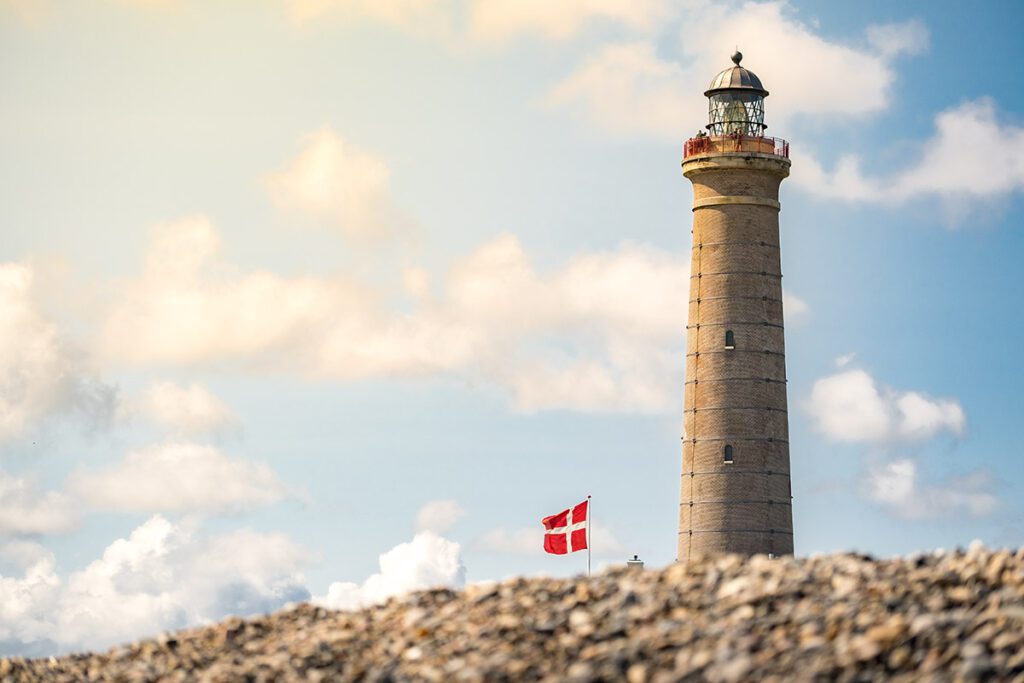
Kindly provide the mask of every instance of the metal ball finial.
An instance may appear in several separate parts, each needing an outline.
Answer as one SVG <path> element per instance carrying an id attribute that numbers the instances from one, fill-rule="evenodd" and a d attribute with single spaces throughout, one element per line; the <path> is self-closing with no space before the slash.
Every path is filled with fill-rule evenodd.
<path id="1" fill-rule="evenodd" d="M 737 50 L 731 55 L 731 59 L 738 67 L 743 57 L 742 53 Z"/>

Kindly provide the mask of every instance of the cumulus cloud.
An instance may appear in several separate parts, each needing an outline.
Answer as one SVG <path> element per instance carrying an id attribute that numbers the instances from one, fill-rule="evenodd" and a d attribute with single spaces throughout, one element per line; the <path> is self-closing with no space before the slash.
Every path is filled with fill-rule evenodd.
<path id="1" fill-rule="evenodd" d="M 599 22 L 644 31 L 655 29 L 657 20 L 670 16 L 671 4 L 663 0 L 562 0 L 552 3 L 541 0 L 519 0 L 515 2 L 500 0 L 284 0 L 287 14 L 295 22 L 301 25 L 316 19 L 331 18 L 342 21 L 373 21 L 401 29 L 451 40 L 469 39 L 478 44 L 502 43 L 518 35 L 530 35 L 552 40 L 565 40 L 576 36 L 586 27 Z"/>
<path id="2" fill-rule="evenodd" d="M 658 57 L 653 43 L 641 41 L 604 46 L 550 92 L 547 102 L 554 106 L 569 107 L 577 111 L 593 125 L 601 129 L 621 133 L 634 133 L 679 138 L 681 132 L 698 125 L 697 121 L 706 107 L 695 97 L 693 88 L 687 89 L 685 84 L 693 79 L 680 64 Z"/>
<path id="3" fill-rule="evenodd" d="M 345 320 L 329 332 L 321 348 L 322 371 L 334 375 L 456 375 L 493 382 L 511 393 L 515 407 L 525 411 L 553 408 L 660 412 L 674 409 L 675 386 L 670 380 L 678 359 L 673 356 L 674 346 L 681 343 L 677 324 L 686 316 L 683 308 L 689 275 L 687 259 L 652 248 L 627 244 L 612 252 L 577 255 L 561 268 L 549 273 L 538 272 L 515 236 L 503 235 L 477 248 L 450 270 L 442 296 L 410 314 L 386 313 L 375 320 Z M 567 384 L 566 374 L 588 383 L 574 391 Z"/>
<path id="4" fill-rule="evenodd" d="M 282 0 L 288 16 L 296 24 L 304 24 L 318 19 L 330 17 L 342 21 L 368 20 L 414 31 L 443 35 L 450 31 L 455 3 L 450 0 Z"/>
<path id="5" fill-rule="evenodd" d="M 262 271 L 245 272 L 218 259 L 218 236 L 207 218 L 192 218 L 159 227 L 142 275 L 122 283 L 99 340 L 104 356 L 113 363 L 242 364 L 262 370 L 338 378 L 443 376 L 496 386 L 509 394 L 517 410 L 529 411 L 555 408 L 586 411 L 669 412 L 676 409 L 683 337 L 681 330 L 689 281 L 688 257 L 647 246 L 626 243 L 611 251 L 579 254 L 558 267 L 540 272 L 515 236 L 506 234 L 485 243 L 454 264 L 434 294 L 429 274 L 417 267 L 407 268 L 401 285 L 409 300 L 389 308 L 384 290 L 330 278 L 289 278 Z"/>
<path id="6" fill-rule="evenodd" d="M 450 530 L 455 524 L 468 513 L 456 500 L 437 500 L 428 502 L 421 507 L 417 514 L 415 526 L 417 532 L 426 531 L 431 531 L 437 534 L 443 534 Z"/>
<path id="7" fill-rule="evenodd" d="M 987 516 L 995 511 L 999 504 L 998 498 L 992 493 L 993 481 L 989 473 L 982 471 L 948 477 L 943 481 L 932 484 L 921 482 L 917 464 L 913 459 L 904 458 L 870 466 L 862 482 L 863 493 L 869 499 L 886 507 L 902 517 L 909 519 L 926 519 L 964 514 L 976 517 Z"/>
<path id="8" fill-rule="evenodd" d="M 40 492 L 35 481 L 30 478 L 14 476 L 0 470 L 0 537 L 4 536 L 33 535 L 58 533 L 70 530 L 77 521 L 73 502 L 70 497 L 59 491 Z"/>
<path id="9" fill-rule="evenodd" d="M 874 25 L 868 27 L 866 31 L 866 37 L 869 44 L 882 56 L 888 58 L 903 54 L 912 55 L 921 53 L 928 49 L 930 41 L 929 33 L 926 27 L 921 21 L 915 19 L 904 22 Z"/>
<path id="10" fill-rule="evenodd" d="M 883 443 L 901 440 L 918 441 L 930 438 L 942 432 L 960 435 L 966 428 L 966 415 L 956 399 L 944 398 L 935 399 L 914 391 L 897 391 L 887 387 L 879 387 L 872 376 L 860 369 L 851 369 L 816 381 L 806 406 L 818 429 L 828 437 L 838 441 Z"/>
<path id="11" fill-rule="evenodd" d="M 465 568 L 461 559 L 460 545 L 444 538 L 431 531 L 421 531 L 410 541 L 396 546 L 379 557 L 380 572 L 369 577 L 364 583 L 336 582 L 330 584 L 326 595 L 315 599 L 317 603 L 336 609 L 354 609 L 386 601 L 390 597 L 416 590 L 443 586 L 461 589 L 465 583 Z"/>
<path id="12" fill-rule="evenodd" d="M 190 512 L 210 514 L 230 514 L 279 501 L 295 493 L 284 485 L 267 465 L 229 457 L 213 446 L 171 442 L 128 453 L 122 461 L 107 469 L 95 472 L 78 471 L 69 479 L 69 489 L 84 501 L 101 509 L 150 512 Z"/>
<path id="13" fill-rule="evenodd" d="M 989 98 L 964 103 L 935 115 L 935 133 L 920 145 L 914 161 L 906 167 L 887 174 L 865 174 L 860 157 L 852 155 L 842 156 L 829 172 L 811 157 L 798 158 L 802 173 L 794 175 L 794 181 L 806 189 L 829 198 L 894 204 L 921 197 L 936 196 L 948 202 L 1002 196 L 1024 189 L 1024 127 L 999 121 L 995 105 Z"/>
<path id="14" fill-rule="evenodd" d="M 681 131 L 694 130 L 705 124 L 707 105 L 702 93 L 711 77 L 727 65 L 730 52 L 737 43 L 772 94 L 767 104 L 772 125 L 782 127 L 795 116 L 854 116 L 878 112 L 888 106 L 889 94 L 896 77 L 890 61 L 900 52 L 894 48 L 895 41 L 904 40 L 904 46 L 921 47 L 928 35 L 920 23 L 873 26 L 867 31 L 869 47 L 862 49 L 824 39 L 810 26 L 794 18 L 785 2 L 746 3 L 739 5 L 692 5 L 683 11 L 684 38 L 679 41 L 679 52 L 672 56 L 657 50 L 655 41 L 645 38 L 604 46 L 552 90 L 548 101 L 554 105 L 571 107 L 597 127 L 606 131 L 678 139 Z"/>
<path id="15" fill-rule="evenodd" d="M 267 177 L 267 185 L 272 200 L 280 208 L 304 213 L 328 223 L 346 235 L 363 239 L 378 238 L 398 232 L 407 221 L 393 204 L 389 186 L 390 171 L 384 161 L 359 149 L 328 128 L 307 135 L 297 157 L 282 170 Z"/>
<path id="16" fill-rule="evenodd" d="M 222 431 L 238 426 L 238 418 L 224 402 L 201 385 L 194 383 L 187 386 L 180 386 L 168 380 L 151 383 L 142 398 L 139 408 L 144 415 L 158 424 L 187 435 Z"/>
<path id="17" fill-rule="evenodd" d="M 229 615 L 248 615 L 272 611 L 289 603 L 309 599 L 302 571 L 312 558 L 308 552 L 281 534 L 262 534 L 245 530 L 209 537 L 155 515 L 127 536 L 110 544 L 99 559 L 64 578 L 59 575 L 54 556 L 40 549 L 35 553 L 21 553 L 23 568 L 20 576 L 0 576 L 0 641 L 17 652 L 48 650 L 96 649 L 174 629 L 211 622 Z"/>
<path id="18" fill-rule="evenodd" d="M 105 425 L 110 421 L 116 402 L 116 390 L 93 378 L 85 366 L 84 360 L 59 333 L 56 325 L 44 316 L 35 302 L 33 291 L 33 269 L 25 263 L 0 263 L 0 444 L 18 438 L 39 427 L 46 419 L 64 415 L 75 415 L 90 429 Z"/>
<path id="19" fill-rule="evenodd" d="M 810 307 L 804 300 L 784 290 L 783 295 L 783 301 L 786 319 L 790 321 L 803 319 L 810 311 Z"/>
<path id="20" fill-rule="evenodd" d="M 554 3 L 543 0 L 518 0 L 514 3 L 503 0 L 475 0 L 469 4 L 470 20 L 470 31 L 475 39 L 483 41 L 503 41 L 520 34 L 538 35 L 551 39 L 563 40 L 574 36 L 588 23 L 599 20 L 638 29 L 651 29 L 657 20 L 666 16 L 669 8 L 665 0 L 564 0 Z"/>
<path id="21" fill-rule="evenodd" d="M 365 296 L 353 287 L 340 281 L 302 277 L 286 278 L 264 270 L 243 272 L 217 258 L 221 242 L 209 218 L 198 216 L 158 225 L 146 257 L 145 269 L 139 278 L 119 283 L 118 296 L 104 324 L 97 347 L 108 362 L 177 365 L 223 360 L 239 357 L 259 365 L 263 356 L 299 346 L 307 335 L 316 333 L 332 316 L 361 309 Z"/>
<path id="22" fill-rule="evenodd" d="M 544 555 L 543 544 L 544 529 L 539 524 L 535 527 L 530 527 L 511 529 L 504 527 L 497 527 L 486 532 L 475 541 L 474 545 L 482 550 L 495 553 L 527 556 L 534 555 Z M 625 552 L 625 547 L 610 529 L 600 524 L 594 524 L 591 530 L 591 550 L 594 555 L 600 557 L 621 557 Z"/>
<path id="23" fill-rule="evenodd" d="M 998 498 L 992 491 L 992 477 L 983 470 L 951 475 L 940 481 L 923 481 L 918 458 L 895 454 L 910 445 L 924 443 L 943 434 L 962 435 L 966 428 L 966 416 L 958 401 L 952 398 L 934 398 L 915 391 L 899 391 L 880 384 L 868 373 L 860 369 L 848 369 L 856 354 L 848 353 L 836 359 L 835 364 L 842 371 L 816 381 L 805 406 L 819 431 L 833 441 L 867 444 L 872 447 L 859 488 L 859 495 L 906 519 L 930 519 L 961 512 L 975 516 L 989 515 L 998 508 Z"/>
<path id="24" fill-rule="evenodd" d="M 849 352 L 851 353 L 844 354 L 834 359 L 834 363 L 837 368 L 843 368 L 849 365 L 856 357 L 856 352 Z"/>

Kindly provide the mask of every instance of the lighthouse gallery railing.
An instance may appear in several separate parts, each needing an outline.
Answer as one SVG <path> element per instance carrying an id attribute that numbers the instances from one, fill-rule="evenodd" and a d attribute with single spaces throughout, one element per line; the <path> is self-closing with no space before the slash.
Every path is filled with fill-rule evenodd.
<path id="1" fill-rule="evenodd" d="M 703 136 L 691 138 L 684 143 L 683 158 L 710 153 L 737 152 L 750 152 L 774 155 L 789 158 L 789 143 L 781 138 L 753 136 L 738 134 L 717 136 Z"/>

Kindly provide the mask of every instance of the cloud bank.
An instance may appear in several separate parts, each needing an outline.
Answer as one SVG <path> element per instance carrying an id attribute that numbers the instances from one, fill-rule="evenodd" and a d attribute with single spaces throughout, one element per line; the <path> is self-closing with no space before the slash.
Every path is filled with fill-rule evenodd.
<path id="1" fill-rule="evenodd" d="M 999 500 L 993 491 L 994 481 L 986 470 L 977 470 L 932 481 L 924 480 L 919 457 L 903 454 L 943 435 L 959 437 L 966 432 L 966 415 L 960 403 L 952 398 L 934 398 L 916 391 L 900 391 L 881 385 L 863 369 L 845 369 L 855 360 L 855 354 L 849 353 L 835 359 L 840 372 L 816 381 L 804 406 L 818 430 L 830 441 L 863 444 L 871 449 L 865 456 L 865 467 L 858 489 L 859 495 L 901 518 L 913 520 L 934 519 L 961 513 L 977 517 L 990 515 L 999 508 Z"/>
<path id="2" fill-rule="evenodd" d="M 244 367 L 339 379 L 374 377 L 457 377 L 494 386 L 508 394 L 518 411 L 563 410 L 669 413 L 677 408 L 676 379 L 681 371 L 679 321 L 684 319 L 689 273 L 688 258 L 651 247 L 627 243 L 612 251 L 579 254 L 557 268 L 541 273 L 514 236 L 505 234 L 485 243 L 454 264 L 438 286 L 423 269 L 410 268 L 403 279 L 406 306 L 385 307 L 386 291 L 340 278 L 286 277 L 264 271 L 245 271 L 218 258 L 219 238 L 209 219 L 196 217 L 158 226 L 142 274 L 121 283 L 98 340 L 99 353 L 112 364 Z"/>
<path id="3" fill-rule="evenodd" d="M 79 471 L 69 479 L 69 489 L 80 499 L 97 508 L 130 512 L 175 512 L 209 514 L 235 514 L 254 507 L 274 503 L 294 494 L 266 464 L 229 457 L 213 446 L 190 443 L 171 442 L 128 453 L 122 461 L 107 469 L 93 472 Z"/>
<path id="4" fill-rule="evenodd" d="M 58 332 L 56 325 L 42 314 L 35 300 L 33 290 L 34 271 L 29 265 L 17 263 L 0 263 L 0 446 L 28 434 L 50 418 L 61 416 L 74 416 L 89 430 L 105 426 L 111 421 L 116 405 L 116 390 L 96 380 L 88 370 L 83 357 Z"/>
<path id="5" fill-rule="evenodd" d="M 140 402 L 139 409 L 142 414 L 152 421 L 173 431 L 187 436 L 208 433 L 218 433 L 239 427 L 238 418 L 224 402 L 204 387 L 194 382 L 187 386 L 180 386 L 170 381 L 159 381 L 151 383 Z"/>
<path id="6" fill-rule="evenodd" d="M 335 582 L 330 585 L 327 594 L 316 599 L 317 603 L 335 609 L 354 609 L 383 602 L 391 597 L 415 590 L 439 587 L 462 588 L 465 584 L 465 568 L 461 559 L 460 545 L 444 538 L 431 531 L 421 531 L 410 541 L 396 546 L 379 557 L 380 572 L 371 576 L 362 584 L 347 582 Z"/>
<path id="7" fill-rule="evenodd" d="M 935 399 L 914 391 L 897 391 L 887 387 L 879 387 L 872 376 L 860 369 L 853 369 L 817 380 L 805 405 L 807 410 L 814 419 L 818 430 L 833 440 L 851 442 L 882 442 L 902 440 L 917 441 L 930 438 L 944 431 L 960 436 L 966 428 L 966 419 L 963 409 L 956 400 L 947 398 Z"/>
<path id="8" fill-rule="evenodd" d="M 300 153 L 283 169 L 268 176 L 266 182 L 272 201 L 280 208 L 308 215 L 333 227 L 348 237 L 362 240 L 383 238 L 399 232 L 409 221 L 394 207 L 389 187 L 390 170 L 384 161 L 357 148 L 333 131 L 325 128 L 304 137 Z"/>
<path id="9" fill-rule="evenodd" d="M 100 558 L 64 579 L 58 575 L 54 556 L 40 547 L 33 553 L 21 545 L 18 554 L 23 564 L 21 576 L 0 576 L 0 642 L 12 652 L 44 654 L 81 649 L 97 649 L 168 630 L 215 621 L 229 615 L 249 615 L 277 610 L 288 603 L 309 599 L 301 571 L 312 559 L 309 553 L 283 536 L 243 530 L 209 537 L 155 515 L 124 538 L 111 542 Z"/>
<path id="10" fill-rule="evenodd" d="M 916 461 L 909 458 L 901 458 L 894 461 L 870 465 L 861 485 L 865 497 L 888 508 L 901 517 L 913 520 L 938 518 L 965 514 L 976 517 L 983 517 L 991 514 L 999 508 L 999 500 L 992 492 L 994 483 L 990 474 L 983 471 L 976 471 L 965 475 L 951 476 L 942 481 L 932 484 L 922 483 Z"/>

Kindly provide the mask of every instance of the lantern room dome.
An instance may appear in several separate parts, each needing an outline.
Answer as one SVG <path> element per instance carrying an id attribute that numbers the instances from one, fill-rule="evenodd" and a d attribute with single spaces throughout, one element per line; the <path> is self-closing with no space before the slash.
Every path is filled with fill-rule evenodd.
<path id="1" fill-rule="evenodd" d="M 763 97 L 768 95 L 757 75 L 740 65 L 743 55 L 737 51 L 732 56 L 733 66 L 722 71 L 714 77 L 708 89 L 704 94 L 708 96 L 715 92 L 724 90 L 743 91 L 757 94 Z"/>

